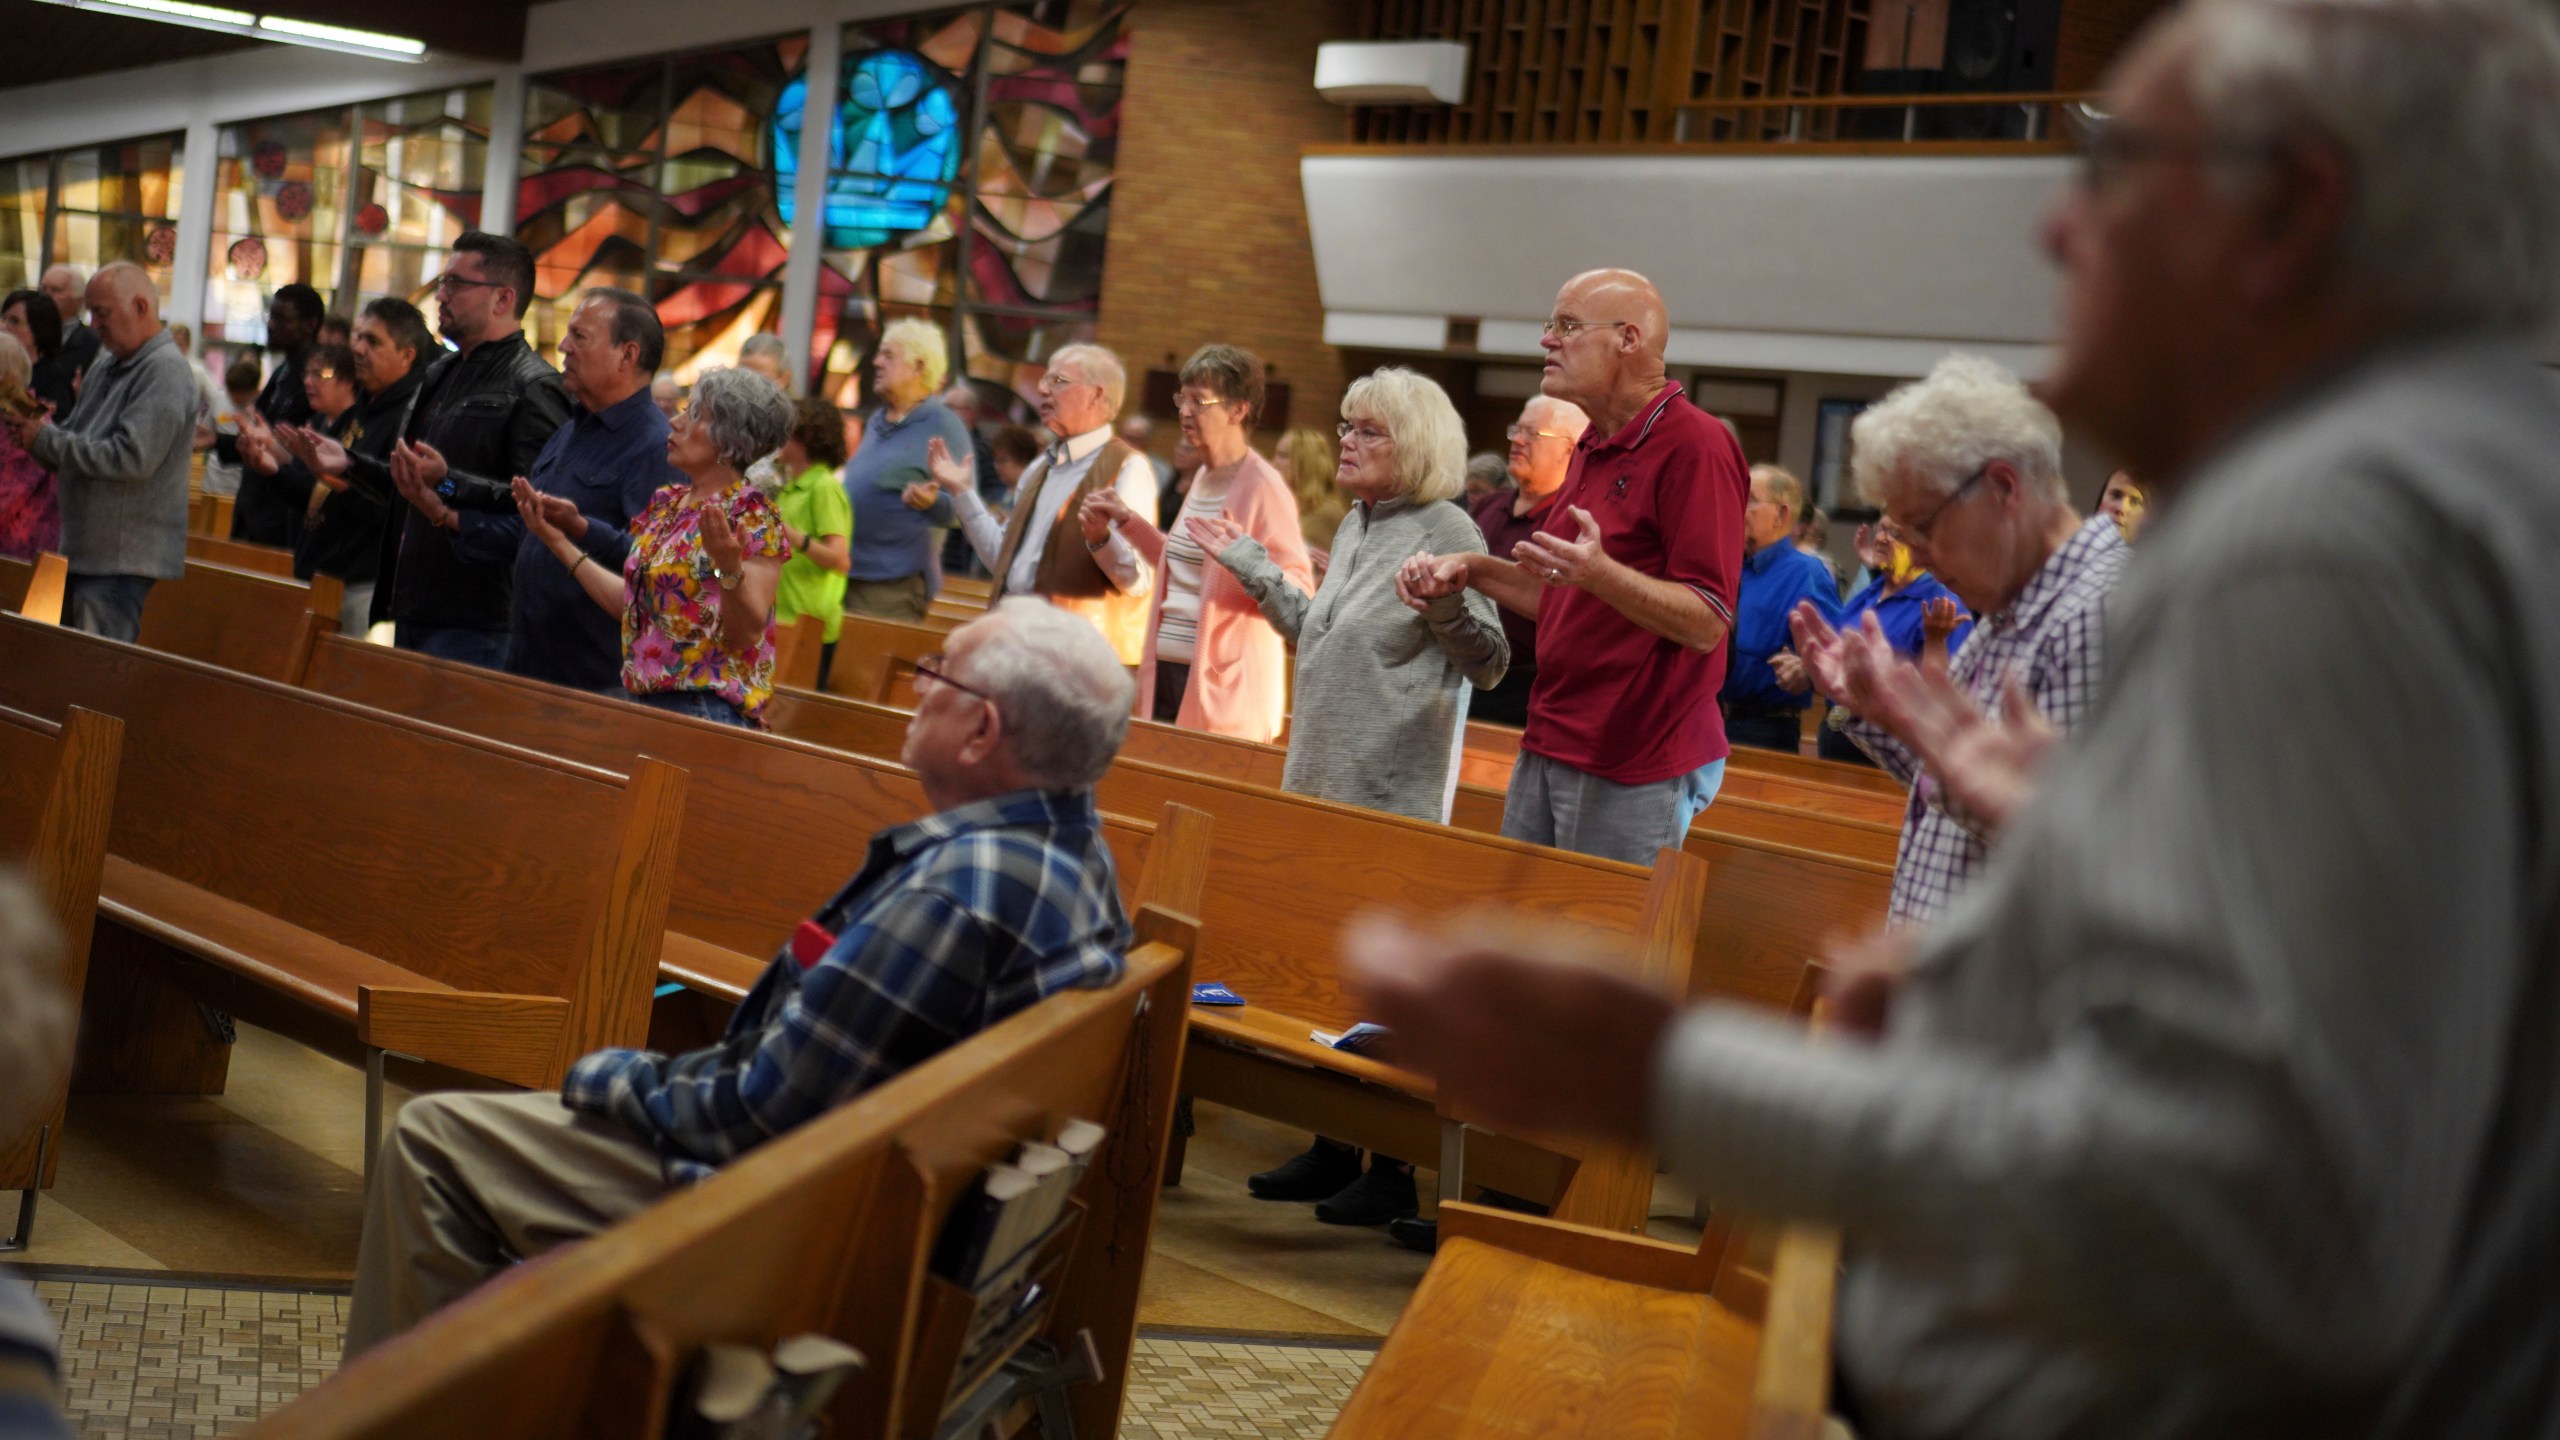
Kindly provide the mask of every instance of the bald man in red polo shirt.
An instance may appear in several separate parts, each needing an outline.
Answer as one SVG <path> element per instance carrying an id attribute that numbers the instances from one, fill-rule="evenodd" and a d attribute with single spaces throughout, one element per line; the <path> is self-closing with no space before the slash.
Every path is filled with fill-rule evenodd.
<path id="1" fill-rule="evenodd" d="M 1591 419 L 1544 526 L 1506 558 L 1484 555 L 1416 556 L 1398 571 L 1399 594 L 1414 608 L 1469 586 L 1538 623 L 1537 673 L 1519 762 L 1507 797 L 1503 833 L 1513 838 L 1649 865 L 1661 847 L 1675 847 L 1720 786 L 1728 750 L 1716 697 L 1723 680 L 1742 558 L 1749 467 L 1729 428 L 1693 406 L 1664 370 L 1668 315 L 1653 284 L 1631 271 L 1599 269 L 1567 281 L 1545 328 L 1543 394 L 1578 405 Z"/>

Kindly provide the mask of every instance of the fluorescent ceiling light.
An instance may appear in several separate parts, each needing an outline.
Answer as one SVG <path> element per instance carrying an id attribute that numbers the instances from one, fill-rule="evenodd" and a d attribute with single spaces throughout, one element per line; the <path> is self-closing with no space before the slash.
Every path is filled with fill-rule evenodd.
<path id="1" fill-rule="evenodd" d="M 411 38 L 272 15 L 265 15 L 185 0 L 43 0 L 48 3 L 100 13 L 173 24 L 264 40 L 412 63 L 423 60 L 427 47 L 423 42 Z"/>

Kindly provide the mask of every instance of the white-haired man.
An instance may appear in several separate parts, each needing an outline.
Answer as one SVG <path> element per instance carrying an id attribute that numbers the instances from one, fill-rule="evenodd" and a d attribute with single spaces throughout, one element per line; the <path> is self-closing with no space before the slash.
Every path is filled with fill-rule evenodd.
<path id="1" fill-rule="evenodd" d="M 1438 1076 L 1440 1098 L 1498 1126 L 1657 1136 L 1669 1161 L 1738 1212 L 1837 1223 L 1850 1243 L 1838 1315 L 1842 1389 L 1876 1436 L 2544 1435 L 2552 1432 L 2560 1250 L 2560 847 L 2560 571 L 2560 399 L 2525 342 L 2560 314 L 2560 38 L 2546 9 L 2516 0 L 2202 0 L 2170 13 L 2121 62 L 2079 184 L 2046 236 L 2066 275 L 2063 329 L 2048 401 L 2153 485 L 2159 510 L 2109 615 L 2108 683 L 2083 729 L 2060 747 L 1967 895 L 1913 944 L 1875 1043 L 1812 1043 L 1773 1020 L 1672 1001 L 1587 971 L 1390 932 L 1358 942 L 1374 1017 L 1398 1030 L 1399 1061 Z"/>
<path id="2" fill-rule="evenodd" d="M 1143 657 L 1153 584 L 1152 567 L 1100 514 L 1084 514 L 1085 496 L 1110 486 L 1135 514 L 1155 514 L 1156 480 L 1146 454 L 1114 434 L 1111 427 L 1125 397 L 1126 371 L 1113 351 L 1080 343 L 1059 349 L 1039 382 L 1040 419 L 1056 440 L 1023 474 L 1010 517 L 999 521 L 973 490 L 970 462 L 937 441 L 928 449 L 933 480 L 947 493 L 974 550 L 994 575 L 999 595 L 1039 596 L 1094 622 L 1126 665 L 1136 666 Z"/>
<path id="3" fill-rule="evenodd" d="M 1510 483 L 1469 505 L 1490 556 L 1508 556 L 1547 525 L 1569 472 L 1575 448 L 1590 424 L 1588 417 L 1572 402 L 1540 394 L 1529 399 L 1508 431 L 1507 473 Z M 1472 693 L 1469 718 L 1514 726 L 1525 725 L 1536 674 L 1536 618 L 1504 606 L 1499 610 L 1510 649 L 1510 666 L 1500 684 Z"/>
<path id="4" fill-rule="evenodd" d="M 1115 756 L 1133 707 L 1133 683 L 1090 625 L 1034 600 L 1013 600 L 953 633 L 948 652 L 920 663 L 921 691 L 900 758 L 917 773 L 935 813 L 876 835 L 854 879 L 784 943 L 715 1046 L 681 1055 L 607 1049 L 578 1061 L 560 1094 L 437 1094 L 410 1100 L 385 1138 L 370 1187 L 345 1346 L 350 1356 L 394 1335 L 510 1263 L 593 1232 L 1050 994 L 1114 982 L 1131 936 L 1091 789 Z"/>
<path id="5" fill-rule="evenodd" d="M 1932 572 L 1981 620 L 1950 665 L 1947 683 L 1985 713 L 2000 711 L 2014 686 L 2046 727 L 2068 733 L 2094 707 L 2102 674 L 2104 606 L 2131 553 L 2112 518 L 2081 515 L 2071 503 L 2061 468 L 2061 425 L 2012 375 L 1989 361 L 1958 354 L 1861 414 L 1852 428 L 1853 477 L 1911 550 L 1915 565 Z M 1804 604 L 1793 617 L 1796 646 L 1815 688 L 1856 714 L 1842 729 L 1886 770 L 1911 787 L 1889 911 L 1895 923 L 1931 920 L 1977 868 L 2004 813 L 1976 813 L 1925 771 L 1920 751 L 1932 738 L 1877 689 L 1886 668 L 1903 670 L 1872 611 L 1846 647 L 1818 608 Z M 1869 648 L 1854 664 L 1848 648 Z"/>
<path id="6" fill-rule="evenodd" d="M 128 261 L 102 267 L 88 282 L 86 300 L 105 359 L 93 365 L 70 417 L 10 416 L 8 421 L 31 456 L 59 476 L 63 550 L 69 565 L 64 622 L 87 633 L 129 642 L 137 638 L 144 602 L 154 583 L 184 574 L 188 471 L 195 431 L 197 391 L 190 364 L 160 321 L 156 288 L 145 270 Z"/>

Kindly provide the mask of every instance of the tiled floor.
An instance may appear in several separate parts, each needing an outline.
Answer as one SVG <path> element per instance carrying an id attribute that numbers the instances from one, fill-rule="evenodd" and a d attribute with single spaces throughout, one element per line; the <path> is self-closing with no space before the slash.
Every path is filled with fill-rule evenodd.
<path id="1" fill-rule="evenodd" d="M 193 1440 L 234 1432 L 325 1378 L 335 1365 L 344 1323 L 345 1297 L 321 1293 L 78 1281 L 39 1281 L 36 1286 L 63 1329 L 67 1407 L 85 1440 Z M 1371 1356 L 1366 1348 L 1142 1335 L 1131 1377 L 1122 1440 L 1310 1440 L 1323 1435 Z"/>

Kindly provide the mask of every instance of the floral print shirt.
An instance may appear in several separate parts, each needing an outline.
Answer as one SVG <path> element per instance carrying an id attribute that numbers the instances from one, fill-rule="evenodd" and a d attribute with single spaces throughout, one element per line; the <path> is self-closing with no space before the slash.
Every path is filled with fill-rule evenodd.
<path id="1" fill-rule="evenodd" d="M 58 505 L 56 477 L 19 444 L 14 435 L 0 428 L 0 555 L 30 561 L 43 552 L 61 549 L 61 519 Z"/>
<path id="2" fill-rule="evenodd" d="M 706 690 L 736 706 L 747 719 L 755 720 L 770 697 L 775 654 L 771 617 L 751 653 L 733 655 L 719 642 L 719 607 L 732 593 L 719 590 L 699 529 L 701 506 L 693 503 L 689 484 L 661 487 L 632 524 L 624 575 L 627 597 L 623 626 L 623 684 L 633 695 Z M 721 507 L 746 559 L 787 559 L 790 552 L 778 514 L 768 499 L 742 480 L 711 502 Z"/>

